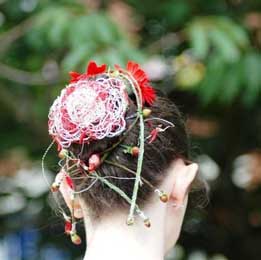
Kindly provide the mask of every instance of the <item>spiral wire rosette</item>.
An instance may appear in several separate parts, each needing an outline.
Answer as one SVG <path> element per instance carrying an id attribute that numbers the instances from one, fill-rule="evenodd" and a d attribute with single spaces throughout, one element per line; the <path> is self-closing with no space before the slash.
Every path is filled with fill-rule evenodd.
<path id="1" fill-rule="evenodd" d="M 69 84 L 66 88 L 62 90 L 61 94 L 54 102 L 50 109 L 49 116 L 49 134 L 60 144 L 62 148 L 67 148 L 73 143 L 84 143 L 90 140 L 100 140 L 106 137 L 113 137 L 121 134 L 126 129 L 126 122 L 124 117 L 128 106 L 128 97 L 124 83 L 121 79 L 108 77 L 106 78 L 100 78 L 95 80 L 87 79 L 82 80 Z"/>

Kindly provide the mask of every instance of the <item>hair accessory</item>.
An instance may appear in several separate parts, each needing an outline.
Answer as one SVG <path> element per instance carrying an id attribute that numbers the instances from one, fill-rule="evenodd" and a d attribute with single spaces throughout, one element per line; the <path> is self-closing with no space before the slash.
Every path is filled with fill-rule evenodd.
<path id="1" fill-rule="evenodd" d="M 76 231 L 76 220 L 74 216 L 74 204 L 75 196 L 83 192 L 87 192 L 98 180 L 120 195 L 130 206 L 129 214 L 126 221 L 129 226 L 134 223 L 136 214 L 142 219 L 146 227 L 150 227 L 151 224 L 149 219 L 136 203 L 139 188 L 144 184 L 154 190 L 162 202 L 168 202 L 168 196 L 164 191 L 160 191 L 144 178 L 141 175 L 144 152 L 144 144 L 147 140 L 150 143 L 155 141 L 159 133 L 166 131 L 169 127 L 174 127 L 173 123 L 161 118 L 151 117 L 153 109 L 144 106 L 152 106 L 156 98 L 155 90 L 150 85 L 149 80 L 146 74 L 137 63 L 129 61 L 125 70 L 116 64 L 114 69 L 110 69 L 103 63 L 100 67 L 92 60 L 88 65 L 85 73 L 70 72 L 71 79 L 69 85 L 64 88 L 54 102 L 50 109 L 48 126 L 50 135 L 57 144 L 60 158 L 59 164 L 62 168 L 63 174 L 61 178 L 52 184 L 51 188 L 53 192 L 58 191 L 60 187 L 61 182 L 65 181 L 72 191 L 72 201 L 71 218 L 64 213 L 63 214 L 65 221 L 65 233 L 70 235 L 73 243 L 78 244 L 82 242 Z M 73 154 L 68 148 L 75 143 L 83 146 L 92 142 L 97 142 L 105 138 L 111 138 L 119 135 L 118 141 L 102 152 L 96 153 L 92 153 L 86 161 L 79 160 L 80 154 Z M 137 166 L 136 171 L 129 169 L 125 166 L 113 161 L 108 160 L 109 153 L 119 146 L 123 148 L 124 153 L 137 157 Z M 99 166 L 104 163 L 112 165 L 132 174 L 133 178 L 110 176 L 106 176 L 102 177 L 99 173 Z M 135 179 L 132 197 L 128 197 L 126 193 L 109 181 L 109 178 L 128 179 Z M 127 135 L 137 124 L 139 127 L 139 136 L 135 145 L 122 145 L 122 142 Z M 83 179 L 90 178 L 92 183 L 87 187 L 81 190 L 75 190 L 74 179 Z M 144 122 L 151 124 L 152 120 L 158 122 L 157 128 L 152 129 L 149 136 L 145 137 L 144 128 Z M 130 96 L 134 96 L 137 109 L 135 114 L 125 117 L 130 104 Z M 42 167 L 44 173 L 44 168 L 43 161 L 51 146 L 49 146 L 42 159 Z M 127 126 L 126 120 L 133 119 L 133 122 Z"/>
<path id="2" fill-rule="evenodd" d="M 165 192 L 158 189 L 156 189 L 153 191 L 157 194 L 161 201 L 165 203 L 168 202 L 169 199 L 167 194 Z"/>
<path id="3" fill-rule="evenodd" d="M 97 154 L 92 154 L 89 158 L 89 162 L 88 171 L 91 172 L 95 171 L 99 166 L 101 164 L 101 160 L 99 155 Z"/>
<path id="4" fill-rule="evenodd" d="M 118 135 L 124 131 L 126 126 L 126 122 L 124 118 L 128 103 L 128 98 L 125 85 L 122 80 L 111 78 L 102 78 L 95 80 L 96 81 L 86 78 L 69 84 L 66 88 L 62 90 L 61 95 L 56 99 L 49 112 L 49 134 L 54 138 L 61 148 L 67 148 L 73 143 L 85 143 L 94 140 L 100 140 L 106 137 L 113 137 Z"/>

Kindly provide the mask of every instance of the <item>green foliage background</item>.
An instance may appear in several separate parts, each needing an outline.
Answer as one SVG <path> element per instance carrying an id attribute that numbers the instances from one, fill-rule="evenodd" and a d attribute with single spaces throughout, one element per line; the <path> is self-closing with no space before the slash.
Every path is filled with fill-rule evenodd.
<path id="1" fill-rule="evenodd" d="M 67 71 L 84 71 L 88 60 L 93 59 L 98 63 L 117 64 L 124 65 L 129 59 L 144 63 L 157 55 L 168 67 L 168 72 L 153 84 L 171 97 L 188 116 L 214 120 L 219 126 L 219 133 L 206 137 L 192 136 L 194 145 L 199 148 L 193 153 L 198 154 L 204 153 L 212 157 L 220 165 L 221 175 L 211 185 L 211 203 L 206 212 L 192 212 L 192 217 L 200 223 L 193 231 L 185 229 L 179 244 L 185 248 L 183 259 L 187 259 L 190 252 L 196 249 L 203 250 L 209 257 L 219 253 L 230 259 L 260 259 L 261 253 L 259 244 L 261 240 L 260 226 L 252 228 L 247 218 L 252 211 L 260 212 L 260 188 L 250 192 L 235 187 L 231 180 L 233 161 L 236 157 L 247 152 L 260 149 L 261 145 L 261 56 L 260 52 L 261 40 L 261 3 L 257 0 L 188 0 L 184 1 L 178 0 L 143 0 L 113 1 L 117 4 L 122 3 L 132 12 L 124 23 L 134 23 L 135 29 L 129 30 L 119 25 L 124 21 L 115 21 L 109 11 L 112 1 L 76 1 L 62 0 L 22 1 L 9 0 L 0 2 L 0 107 L 1 141 L 0 152 L 4 158 L 9 150 L 22 146 L 32 160 L 39 160 L 50 140 L 47 134 L 47 120 L 48 108 L 60 90 L 68 81 Z M 53 236 L 52 230 L 62 230 L 59 226 L 51 224 L 42 231 L 41 246 L 50 241 L 61 248 L 67 248 L 74 257 L 83 253 L 82 249 L 76 251 L 64 238 Z M 51 214 L 45 196 L 37 199 L 45 203 L 40 216 L 34 216 L 34 224 L 40 227 Z M 0 229 L 3 234 L 20 229 L 22 225 L 14 225 L 3 216 Z M 55 150 L 48 160 L 49 165 L 55 165 Z M 10 216 L 15 219 L 25 213 L 19 212 Z M 256 23 L 253 14 L 260 18 Z"/>

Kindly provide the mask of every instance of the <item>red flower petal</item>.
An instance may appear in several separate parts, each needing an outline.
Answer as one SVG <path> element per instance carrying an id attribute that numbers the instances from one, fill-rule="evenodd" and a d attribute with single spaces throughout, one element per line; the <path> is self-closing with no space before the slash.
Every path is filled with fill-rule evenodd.
<path id="1" fill-rule="evenodd" d="M 144 104 L 145 102 L 149 104 L 150 105 L 152 105 L 155 100 L 156 94 L 155 95 L 155 90 L 150 86 L 146 86 L 142 85 L 141 89 L 143 101 Z"/>
<path id="2" fill-rule="evenodd" d="M 93 76 L 98 74 L 103 73 L 106 71 L 106 64 L 102 64 L 101 66 L 97 66 L 97 65 L 94 61 L 90 61 L 87 67 L 87 68 L 86 72 L 87 76 Z"/>
<path id="3" fill-rule="evenodd" d="M 138 83 L 140 87 L 142 95 L 142 100 L 143 104 L 146 103 L 147 103 L 150 105 L 152 105 L 155 100 L 156 96 L 155 91 L 149 84 L 149 80 L 146 74 L 140 67 L 140 65 L 132 61 L 128 61 L 126 68 L 132 75 Z"/>
<path id="4" fill-rule="evenodd" d="M 77 82 L 78 81 L 80 76 L 81 76 L 81 74 L 77 72 L 72 71 L 70 72 L 69 73 L 69 74 L 71 77 L 70 83 Z"/>
<path id="5" fill-rule="evenodd" d="M 70 76 L 71 76 L 70 83 L 73 83 L 79 81 L 79 80 L 88 78 L 89 76 L 93 76 L 98 74 L 103 73 L 106 71 L 106 64 L 102 64 L 101 66 L 97 66 L 97 65 L 94 61 L 90 61 L 87 67 L 86 71 L 87 72 L 82 74 L 73 71 L 69 72 Z"/>

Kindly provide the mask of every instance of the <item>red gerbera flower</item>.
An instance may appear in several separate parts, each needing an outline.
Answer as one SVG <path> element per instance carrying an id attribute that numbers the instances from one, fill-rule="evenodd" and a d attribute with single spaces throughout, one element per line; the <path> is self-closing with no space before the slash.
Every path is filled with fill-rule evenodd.
<path id="1" fill-rule="evenodd" d="M 140 65 L 132 61 L 128 61 L 126 68 L 129 73 L 134 77 L 138 84 L 139 84 L 142 95 L 142 101 L 144 105 L 145 101 L 147 103 L 150 105 L 152 105 L 155 100 L 156 96 L 155 91 L 149 84 L 149 80 L 145 72 L 141 69 Z M 115 68 L 119 70 L 121 70 L 121 68 L 120 67 L 116 65 Z"/>
<path id="2" fill-rule="evenodd" d="M 90 61 L 87 67 L 87 68 L 86 72 L 87 76 L 92 76 L 103 73 L 106 71 L 106 64 L 102 64 L 101 66 L 97 66 L 97 65 L 94 61 Z"/>
<path id="3" fill-rule="evenodd" d="M 104 73 L 106 70 L 106 64 L 101 64 L 103 65 L 99 66 L 93 61 L 90 61 L 88 65 L 85 73 L 81 74 L 77 72 L 72 71 L 70 72 L 69 73 L 71 77 L 70 83 L 76 82 L 82 79 L 85 79 L 91 76 L 94 76 L 98 74 Z"/>

